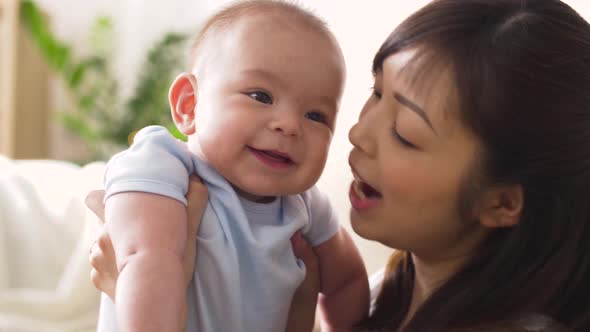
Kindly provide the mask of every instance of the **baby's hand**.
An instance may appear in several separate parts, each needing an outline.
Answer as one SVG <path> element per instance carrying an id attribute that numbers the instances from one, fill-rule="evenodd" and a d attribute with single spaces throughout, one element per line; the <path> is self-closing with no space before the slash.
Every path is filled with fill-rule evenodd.
<path id="1" fill-rule="evenodd" d="M 100 190 L 90 192 L 86 198 L 86 204 L 97 216 L 102 224 L 101 230 L 90 248 L 89 260 L 92 267 L 91 275 L 91 279 L 95 287 L 109 296 L 114 303 L 115 301 L 116 287 L 118 275 L 118 271 L 116 265 L 116 257 L 110 237 L 104 226 L 105 216 L 104 195 L 104 191 Z M 201 219 L 207 203 L 207 189 L 197 176 L 192 176 L 190 180 L 189 189 L 187 196 L 188 203 L 187 210 L 188 221 L 187 226 L 187 246 L 184 252 L 184 261 L 183 265 L 186 287 L 189 285 L 193 275 L 196 253 L 196 235 L 199 228 Z"/>

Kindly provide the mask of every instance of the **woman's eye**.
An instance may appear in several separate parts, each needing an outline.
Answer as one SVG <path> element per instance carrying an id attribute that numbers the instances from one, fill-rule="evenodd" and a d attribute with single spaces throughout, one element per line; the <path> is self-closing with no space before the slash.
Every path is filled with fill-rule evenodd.
<path id="1" fill-rule="evenodd" d="M 262 91 L 255 91 L 247 93 L 248 96 L 257 101 L 264 104 L 269 104 L 269 105 L 273 104 L 273 100 L 271 96 L 267 93 Z"/>
<path id="2" fill-rule="evenodd" d="M 322 123 L 327 124 L 327 117 L 323 113 L 315 111 L 311 111 L 313 112 L 308 112 L 305 114 L 305 118 L 310 119 L 310 120 Z"/>
<path id="3" fill-rule="evenodd" d="M 407 140 L 397 132 L 398 131 L 394 128 L 392 131 L 393 135 L 397 141 L 398 141 L 404 146 L 408 148 L 415 149 L 417 149 L 417 147 L 413 144 Z"/>
<path id="4" fill-rule="evenodd" d="M 369 89 L 372 91 L 372 95 L 378 99 L 381 99 L 382 95 L 382 92 L 374 86 Z"/>

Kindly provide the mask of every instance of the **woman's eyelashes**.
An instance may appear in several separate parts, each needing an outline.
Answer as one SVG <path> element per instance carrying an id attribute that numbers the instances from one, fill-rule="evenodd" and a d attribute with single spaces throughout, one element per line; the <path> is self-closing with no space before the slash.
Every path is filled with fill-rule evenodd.
<path id="1" fill-rule="evenodd" d="M 264 91 L 258 90 L 254 91 L 253 91 L 245 93 L 247 95 L 251 98 L 261 103 L 270 105 L 273 104 L 273 100 L 272 96 L 268 93 Z"/>
<path id="2" fill-rule="evenodd" d="M 392 129 L 392 133 L 395 139 L 405 147 L 413 149 L 417 149 L 417 146 L 405 138 L 401 135 L 399 133 L 396 128 L 395 123 Z M 372 97 L 374 97 L 378 100 L 382 98 L 382 93 L 380 89 L 375 86 L 373 86 L 369 89 L 372 91 Z"/>
<path id="3" fill-rule="evenodd" d="M 392 133 L 395 139 L 404 146 L 408 148 L 415 149 L 417 149 L 417 146 L 412 143 L 405 138 L 401 135 L 400 135 L 395 126 L 392 129 Z M 374 97 L 378 99 L 382 99 L 382 94 L 381 90 L 374 86 L 373 85 L 370 89 L 372 92 L 372 97 Z"/>
<path id="4" fill-rule="evenodd" d="M 401 135 L 399 133 L 395 127 L 395 125 L 393 129 L 392 127 L 392 133 L 395 139 L 405 147 L 413 149 L 417 149 L 417 146 L 412 143 L 406 139 Z"/>
<path id="5" fill-rule="evenodd" d="M 373 96 L 378 99 L 381 99 L 382 95 L 382 92 L 376 87 L 374 86 L 369 89 L 372 91 L 372 96 Z"/>

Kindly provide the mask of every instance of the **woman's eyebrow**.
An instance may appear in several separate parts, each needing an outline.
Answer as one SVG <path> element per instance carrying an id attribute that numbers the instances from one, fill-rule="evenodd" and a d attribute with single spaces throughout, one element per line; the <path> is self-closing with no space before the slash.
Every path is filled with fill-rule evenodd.
<path id="1" fill-rule="evenodd" d="M 436 135 L 436 131 L 433 126 L 426 112 L 419 106 L 404 96 L 399 93 L 394 91 L 393 96 L 398 102 L 417 114 L 420 118 L 422 118 L 431 129 Z"/>

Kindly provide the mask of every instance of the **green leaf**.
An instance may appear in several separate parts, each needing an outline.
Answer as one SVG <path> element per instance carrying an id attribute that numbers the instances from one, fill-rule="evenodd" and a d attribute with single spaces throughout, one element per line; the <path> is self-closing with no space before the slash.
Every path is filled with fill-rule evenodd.
<path id="1" fill-rule="evenodd" d="M 56 115 L 58 120 L 69 130 L 74 133 L 78 135 L 83 139 L 89 143 L 95 143 L 99 138 L 95 130 L 92 129 L 86 119 L 79 116 L 78 114 L 74 113 L 58 112 Z"/>
<path id="2" fill-rule="evenodd" d="M 37 6 L 33 1 L 21 1 L 20 6 L 21 20 L 30 33 L 33 40 L 44 56 L 51 67 L 53 67 L 57 72 L 62 72 L 71 66 L 71 49 L 65 44 L 53 37 L 51 30 L 47 21 Z"/>
<path id="3" fill-rule="evenodd" d="M 185 142 L 187 141 L 187 137 L 181 133 L 175 125 L 170 125 L 166 127 L 171 134 L 176 138 L 181 140 Z"/>
<path id="4" fill-rule="evenodd" d="M 77 108 L 69 113 L 58 112 L 55 119 L 69 130 L 83 139 L 93 156 L 100 159 L 106 158 L 117 149 L 125 147 L 130 134 L 148 125 L 157 124 L 167 127 L 174 136 L 180 139 L 187 140 L 175 127 L 170 116 L 167 97 L 169 85 L 178 73 L 185 70 L 185 49 L 188 35 L 179 33 L 168 33 L 158 40 L 148 52 L 140 69 L 134 94 L 128 100 L 121 100 L 119 89 L 120 84 L 112 68 L 112 59 L 114 52 L 114 26 L 111 18 L 104 16 L 96 18 L 88 32 L 88 40 L 91 57 L 76 57 L 74 47 L 56 37 L 46 19 L 33 0 L 24 0 L 20 2 L 22 23 L 30 33 L 32 39 L 49 66 L 63 81 Z"/>

